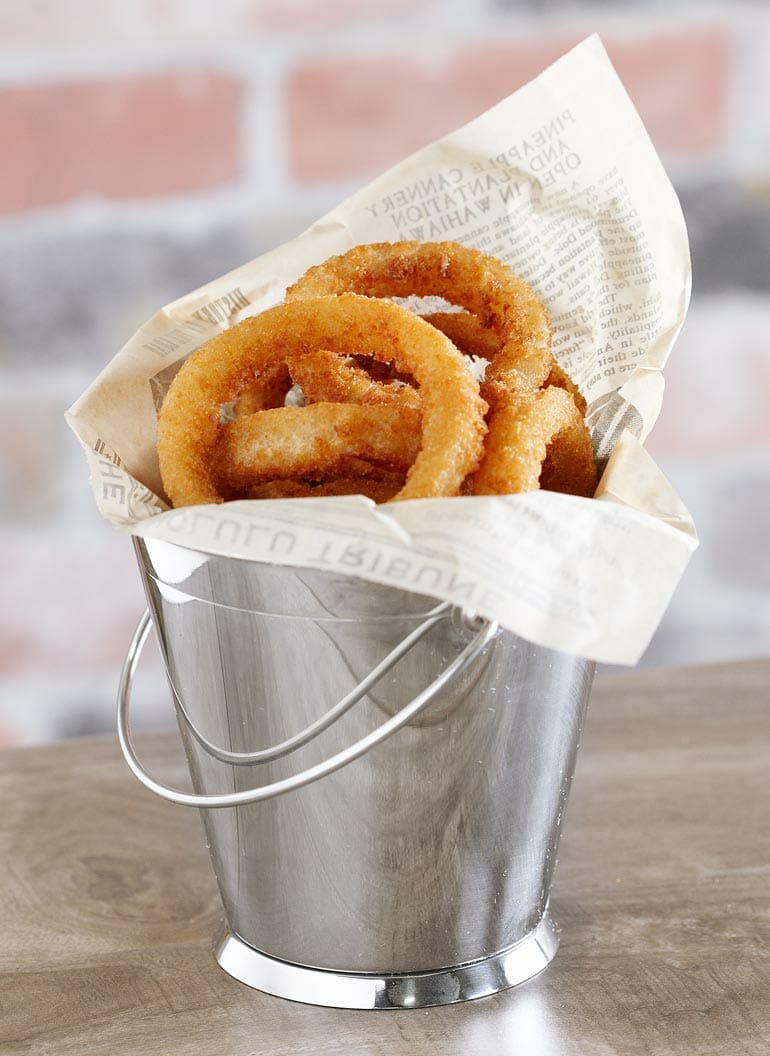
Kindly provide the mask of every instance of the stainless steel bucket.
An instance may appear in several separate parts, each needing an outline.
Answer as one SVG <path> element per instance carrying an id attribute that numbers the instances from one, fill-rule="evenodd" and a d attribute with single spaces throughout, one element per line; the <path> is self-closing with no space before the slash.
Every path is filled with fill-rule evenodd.
<path id="1" fill-rule="evenodd" d="M 201 813 L 229 927 L 216 952 L 221 967 L 244 983 L 283 997 L 337 1007 L 418 1007 L 486 996 L 535 975 L 553 958 L 558 941 L 546 908 L 559 835 L 594 664 L 535 645 L 435 599 L 325 572 L 228 559 L 149 540 L 135 544 L 151 612 L 168 673 L 195 792 L 171 789 L 147 775 L 132 746 L 128 720 L 130 686 L 150 621 L 146 616 L 132 642 L 119 691 L 119 736 L 128 763 L 143 784 L 172 801 L 204 808 Z"/>

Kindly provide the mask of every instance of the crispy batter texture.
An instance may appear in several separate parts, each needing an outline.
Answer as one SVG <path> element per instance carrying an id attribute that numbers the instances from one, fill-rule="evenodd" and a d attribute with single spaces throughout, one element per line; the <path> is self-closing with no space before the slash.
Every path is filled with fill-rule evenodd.
<path id="1" fill-rule="evenodd" d="M 393 363 L 378 362 L 368 355 L 355 354 L 350 357 L 351 362 L 365 371 L 375 381 L 388 382 L 399 381 L 409 385 L 414 385 L 414 379 L 409 375 L 399 372 Z"/>
<path id="2" fill-rule="evenodd" d="M 321 497 L 343 495 L 362 495 L 379 504 L 390 501 L 403 486 L 405 478 L 403 474 L 395 475 L 383 480 L 366 477 L 342 477 L 315 483 L 303 480 L 279 479 L 259 484 L 247 489 L 246 497 L 253 499 L 298 498 L 305 497 Z"/>
<path id="3" fill-rule="evenodd" d="M 462 353 L 492 361 L 500 348 L 500 340 L 495 332 L 482 326 L 476 317 L 466 312 L 447 312 L 427 314 L 423 318 L 445 334 Z M 544 383 L 544 387 L 555 386 L 564 389 L 571 394 L 581 414 L 586 415 L 587 404 L 579 389 L 569 376 L 554 360 L 551 366 L 550 372 Z"/>
<path id="4" fill-rule="evenodd" d="M 238 417 L 259 411 L 283 406 L 287 394 L 292 385 L 292 381 L 288 367 L 284 362 L 279 364 L 253 380 L 243 392 L 238 397 L 235 410 Z"/>
<path id="5" fill-rule="evenodd" d="M 161 409 L 158 424 L 158 452 L 163 486 L 174 507 L 223 501 L 210 461 L 224 428 L 220 421 L 220 406 L 237 398 L 258 378 L 281 364 L 320 348 L 371 356 L 379 362 L 393 363 L 398 371 L 413 376 L 419 388 L 422 417 L 420 448 L 396 500 L 457 494 L 465 476 L 477 468 L 483 449 L 485 404 L 464 358 L 442 333 L 396 304 L 348 293 L 338 296 L 323 296 L 280 305 L 242 322 L 195 351 L 175 377 Z"/>
<path id="6" fill-rule="evenodd" d="M 292 381 L 301 386 L 307 402 L 353 402 L 365 404 L 391 403 L 419 407 L 419 394 L 408 385 L 394 386 L 387 377 L 373 377 L 369 371 L 327 350 L 318 350 L 291 364 Z M 500 338 L 494 331 L 482 326 L 477 317 L 465 311 L 455 312 L 431 313 L 421 317 L 446 335 L 460 351 L 467 355 L 492 361 L 500 350 Z M 569 376 L 554 360 L 544 385 L 562 388 L 571 394 L 581 414 L 585 415 L 587 404 L 579 389 Z M 279 405 L 264 403 L 265 407 Z"/>
<path id="7" fill-rule="evenodd" d="M 482 325 L 476 316 L 465 311 L 459 312 L 445 312 L 425 314 L 423 318 L 447 336 L 464 354 L 482 358 L 491 361 L 500 350 L 500 338 L 497 332 Z"/>
<path id="8" fill-rule="evenodd" d="M 535 490 L 542 484 L 556 490 L 591 497 L 596 489 L 597 479 L 590 438 L 585 423 L 570 394 L 557 387 L 549 387 L 529 397 L 523 405 L 501 406 L 490 423 L 486 457 L 473 479 L 473 495 L 484 495 L 518 493 Z M 541 480 L 547 455 L 552 459 L 545 481 Z"/>
<path id="9" fill-rule="evenodd" d="M 320 295 L 353 292 L 373 297 L 439 296 L 475 315 L 483 327 L 497 334 L 501 345 L 491 364 L 491 377 L 504 381 L 513 370 L 512 385 L 520 384 L 532 391 L 542 385 L 549 373 L 552 360 L 550 347 L 551 329 L 546 311 L 532 289 L 501 262 L 474 249 L 451 242 L 424 243 L 404 241 L 396 243 L 376 243 L 354 247 L 345 254 L 332 257 L 307 271 L 286 293 L 287 302 Z"/>
<path id="10" fill-rule="evenodd" d="M 556 387 L 562 389 L 570 394 L 581 416 L 585 416 L 587 405 L 586 401 L 576 384 L 566 372 L 555 361 L 544 387 Z"/>
<path id="11" fill-rule="evenodd" d="M 545 308 L 530 286 L 501 262 L 477 250 L 451 242 L 424 243 L 407 241 L 396 243 L 376 243 L 357 246 L 308 270 L 286 293 L 287 301 L 327 294 L 341 294 L 348 291 L 375 297 L 440 296 L 475 316 L 482 328 L 495 334 L 500 344 L 490 361 L 480 393 L 489 406 L 488 425 L 491 434 L 501 438 L 518 411 L 545 382 L 555 365 L 551 349 L 551 327 Z M 499 477 L 502 454 L 487 447 L 481 463 L 493 456 L 496 468 L 489 473 Z M 502 450 L 513 453 L 514 449 L 507 445 Z M 509 473 L 515 475 L 513 464 Z"/>
<path id="12" fill-rule="evenodd" d="M 255 484 L 277 478 L 307 478 L 316 481 L 345 469 L 345 460 L 352 456 L 406 472 L 417 456 L 420 445 L 420 427 L 419 412 L 394 407 L 322 402 L 302 407 L 286 407 L 258 412 L 225 425 L 212 462 L 215 477 L 226 492 L 241 491 Z"/>
<path id="13" fill-rule="evenodd" d="M 513 493 L 541 488 L 592 496 L 597 483 L 583 396 L 551 355 L 548 315 L 530 287 L 497 260 L 458 244 L 402 242 L 359 246 L 310 270 L 287 293 L 287 303 L 233 327 L 193 354 L 174 380 L 158 417 L 158 451 L 163 484 L 173 505 L 180 506 L 240 497 L 297 497 L 301 495 L 366 494 L 377 502 L 440 495 Z M 383 298 L 439 295 L 464 310 L 418 317 Z M 486 359 L 489 364 L 480 392 L 461 353 Z M 290 385 L 302 386 L 306 407 L 283 407 Z M 236 421 L 222 425 L 221 406 L 234 402 Z"/>
<path id="14" fill-rule="evenodd" d="M 373 379 L 370 373 L 353 363 L 347 363 L 344 357 L 325 349 L 318 349 L 291 360 L 289 366 L 292 380 L 301 387 L 306 403 L 313 404 L 321 401 L 370 405 L 387 405 L 418 410 L 420 405 L 418 390 L 406 385 L 397 385 Z"/>

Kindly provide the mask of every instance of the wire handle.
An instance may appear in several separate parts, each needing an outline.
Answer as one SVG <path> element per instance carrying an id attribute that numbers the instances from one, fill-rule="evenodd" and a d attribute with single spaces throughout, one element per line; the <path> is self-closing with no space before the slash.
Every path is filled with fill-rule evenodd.
<path id="1" fill-rule="evenodd" d="M 188 713 L 167 669 L 169 679 L 179 712 L 192 735 L 203 749 L 214 758 L 232 765 L 256 765 L 281 758 L 297 750 L 319 735 L 344 715 L 421 639 L 430 631 L 435 624 L 446 618 L 452 608 L 451 603 L 445 602 L 426 614 L 426 619 L 412 631 L 347 694 L 323 715 L 300 731 L 276 745 L 251 752 L 238 752 L 222 748 L 212 743 L 199 731 Z"/>
<path id="2" fill-rule="evenodd" d="M 474 637 L 434 680 L 395 715 L 358 741 L 320 763 L 287 778 L 254 788 L 235 792 L 208 795 L 185 792 L 157 781 L 145 770 L 134 749 L 129 722 L 130 695 L 134 677 L 152 622 L 150 614 L 147 610 L 140 620 L 129 647 L 121 672 L 117 701 L 117 728 L 119 743 L 127 764 L 137 779 L 147 788 L 162 798 L 179 805 L 210 809 L 238 806 L 263 801 L 310 784 L 342 768 L 385 740 L 428 707 L 438 693 L 469 665 L 498 632 L 498 623 L 463 612 L 465 623 L 475 629 Z M 420 631 L 433 625 L 444 613 L 438 609 L 405 640 L 414 644 Z M 368 688 L 374 681 L 371 673 L 364 681 Z M 379 669 L 392 657 L 392 653 L 375 670 Z"/>

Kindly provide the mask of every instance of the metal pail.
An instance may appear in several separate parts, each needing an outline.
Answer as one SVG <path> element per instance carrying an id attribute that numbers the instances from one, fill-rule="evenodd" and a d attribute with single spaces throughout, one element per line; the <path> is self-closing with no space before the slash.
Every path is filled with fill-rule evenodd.
<path id="1" fill-rule="evenodd" d="M 202 818 L 228 922 L 216 956 L 225 971 L 251 986 L 283 997 L 336 1007 L 417 1007 L 482 997 L 529 978 L 548 965 L 558 942 L 546 908 L 560 829 L 594 664 L 534 645 L 436 599 L 330 573 L 223 558 L 147 539 L 136 544 L 151 613 L 170 680 L 195 792 L 184 794 L 147 775 L 132 747 L 128 722 L 130 686 L 150 621 L 145 616 L 130 648 L 119 691 L 119 735 L 129 766 L 144 784 L 169 800 L 202 808 Z"/>

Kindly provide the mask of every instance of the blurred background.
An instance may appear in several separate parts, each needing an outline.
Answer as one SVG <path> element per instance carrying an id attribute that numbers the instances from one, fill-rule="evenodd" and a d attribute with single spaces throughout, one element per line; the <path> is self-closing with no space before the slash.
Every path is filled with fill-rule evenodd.
<path id="1" fill-rule="evenodd" d="M 578 40 L 598 30 L 644 120 L 680 195 L 691 234 L 695 291 L 690 316 L 669 363 L 664 411 L 648 445 L 693 513 L 703 542 L 643 663 L 671 666 L 765 654 L 770 650 L 770 101 L 770 6 L 765 3 L 534 0 L 142 0 L 119 5 L 92 0 L 5 0 L 0 7 L 0 466 L 2 606 L 0 610 L 0 744 L 26 744 L 112 728 L 117 672 L 144 601 L 129 539 L 101 521 L 92 504 L 84 459 L 62 413 L 142 322 L 168 301 L 299 233 L 320 214 L 404 155 L 462 124 L 519 87 Z M 140 693 L 139 723 L 169 722 L 170 705 L 156 669 Z"/>

